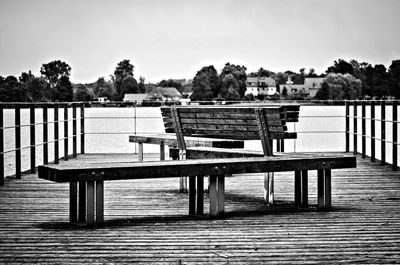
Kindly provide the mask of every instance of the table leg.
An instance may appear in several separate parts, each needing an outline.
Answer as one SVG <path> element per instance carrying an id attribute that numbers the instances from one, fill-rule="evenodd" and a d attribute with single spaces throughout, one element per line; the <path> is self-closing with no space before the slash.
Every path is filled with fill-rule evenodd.
<path id="1" fill-rule="evenodd" d="M 95 202 L 95 195 L 94 197 L 95 192 L 95 188 L 94 181 L 88 181 L 87 184 L 87 198 L 86 217 L 86 221 L 87 225 L 93 225 L 94 223 Z"/>
<path id="2" fill-rule="evenodd" d="M 96 181 L 96 224 L 99 225 L 103 224 L 104 222 L 104 181 Z"/>
<path id="3" fill-rule="evenodd" d="M 70 203 L 69 201 L 70 209 L 70 222 L 72 223 L 76 223 L 78 220 L 78 212 L 77 201 L 78 197 L 77 188 L 77 182 L 70 182 Z"/>
<path id="4" fill-rule="evenodd" d="M 318 208 L 323 209 L 327 209 L 331 207 L 331 171 L 330 169 L 327 169 L 323 170 L 318 170 Z"/>

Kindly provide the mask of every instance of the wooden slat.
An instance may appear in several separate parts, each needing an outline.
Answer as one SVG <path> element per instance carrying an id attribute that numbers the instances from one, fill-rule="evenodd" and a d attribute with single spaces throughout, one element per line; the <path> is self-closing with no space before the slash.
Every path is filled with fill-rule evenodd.
<path id="1" fill-rule="evenodd" d="M 323 153 L 311 154 L 301 154 L 297 153 L 294 155 L 289 154 L 271 157 L 263 157 L 215 159 L 184 160 L 178 161 L 157 161 L 137 163 L 114 163 L 110 164 L 96 163 L 84 164 L 78 167 L 66 164 L 60 165 L 40 166 L 39 178 L 47 179 L 53 181 L 60 182 L 83 181 L 109 180 L 128 179 L 161 178 L 204 175 L 273 172 L 304 170 L 329 169 L 355 167 L 356 161 L 354 156 L 343 156 L 327 155 Z"/>
<path id="2" fill-rule="evenodd" d="M 6 178 L 5 185 L 0 188 L 0 264 L 131 264 L 193 264 L 342 264 L 397 264 L 399 260 L 400 243 L 400 183 L 399 172 L 393 172 L 389 167 L 358 158 L 357 168 L 332 170 L 332 211 L 320 212 L 316 210 L 316 171 L 309 171 L 310 209 L 293 209 L 293 172 L 275 173 L 276 206 L 267 206 L 263 200 L 263 174 L 241 175 L 226 179 L 225 218 L 216 220 L 206 220 L 202 217 L 187 217 L 187 196 L 174 191 L 177 185 L 175 179 L 156 179 L 107 182 L 105 189 L 105 225 L 100 229 L 88 229 L 68 224 L 68 185 L 38 179 L 35 174 L 24 174 L 21 180 Z M 132 154 L 93 155 L 78 155 L 78 159 L 71 159 L 67 162 L 79 164 L 89 160 L 111 163 L 118 160 L 137 160 Z M 205 194 L 205 213 L 208 214 L 209 196 Z M 158 159 L 158 153 L 144 159 Z"/>

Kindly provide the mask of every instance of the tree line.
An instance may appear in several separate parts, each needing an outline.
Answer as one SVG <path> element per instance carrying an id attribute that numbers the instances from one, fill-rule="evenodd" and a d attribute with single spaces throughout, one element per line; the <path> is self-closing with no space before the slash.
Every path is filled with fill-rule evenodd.
<path id="1" fill-rule="evenodd" d="M 365 62 L 360 63 L 355 60 L 345 61 L 347 60 L 339 59 L 322 74 L 318 75 L 312 67 L 307 72 L 305 68 L 301 68 L 298 72 L 289 71 L 276 73 L 261 67 L 257 72 L 246 73 L 247 68 L 243 66 L 226 63 L 226 64 L 219 75 L 213 65 L 206 66 L 197 72 L 193 80 L 193 93 L 191 97 L 192 100 L 213 100 L 218 99 L 233 100 L 252 99 L 245 96 L 247 77 L 268 77 L 274 79 L 281 97 L 286 98 L 287 91 L 279 91 L 279 85 L 287 84 L 289 77 L 293 84 L 303 84 L 306 77 L 323 77 L 322 88 L 317 92 L 316 99 L 334 99 L 338 100 L 349 99 L 374 98 L 381 98 L 394 97 L 400 99 L 400 60 L 394 60 L 387 70 L 383 64 L 378 64 L 374 66 Z M 293 99 L 304 99 L 305 96 L 300 93 Z"/>
<path id="2" fill-rule="evenodd" d="M 125 93 L 145 93 L 144 81 L 144 77 L 139 77 L 139 84 L 133 76 L 134 67 L 129 60 L 123 60 L 118 63 L 111 78 L 111 81 L 106 81 L 104 77 L 100 77 L 96 82 L 87 84 L 78 84 L 74 85 L 70 80 L 71 68 L 67 63 L 59 60 L 55 60 L 48 63 L 43 64 L 40 70 L 41 76 L 36 77 L 30 72 L 23 72 L 19 78 L 12 76 L 5 77 L 0 76 L 0 101 L 5 102 L 45 102 L 56 101 L 60 102 L 75 101 L 89 101 L 99 97 L 106 97 L 111 100 L 119 101 L 123 99 Z"/>
<path id="3" fill-rule="evenodd" d="M 279 92 L 279 85 L 286 84 L 290 78 L 293 84 L 303 84 L 306 77 L 323 77 L 324 81 L 316 96 L 317 99 L 338 99 L 382 98 L 393 97 L 400 99 L 400 60 L 393 60 L 388 69 L 380 63 L 374 66 L 365 62 L 360 63 L 355 60 L 346 61 L 340 58 L 322 74 L 318 75 L 312 67 L 307 72 L 304 67 L 297 72 L 289 71 L 276 73 L 261 67 L 258 71 L 247 74 L 247 67 L 228 63 L 227 62 L 219 74 L 213 65 L 202 67 L 193 78 L 191 99 L 197 101 L 222 100 L 248 100 L 254 99 L 245 95 L 247 77 L 268 77 L 274 79 L 281 98 L 290 98 L 285 90 Z M 157 86 L 168 87 L 174 87 L 182 92 L 183 88 L 182 84 L 173 80 L 163 80 L 157 84 L 145 84 L 145 78 L 140 75 L 138 83 L 134 76 L 134 65 L 126 59 L 119 62 L 109 80 L 101 77 L 93 83 L 81 84 L 72 84 L 70 80 L 71 68 L 66 62 L 58 60 L 43 64 L 40 70 L 41 76 L 36 77 L 30 72 L 23 72 L 20 77 L 9 76 L 5 78 L 0 75 L 0 101 L 4 102 L 71 101 L 90 101 L 99 97 L 105 97 L 113 101 L 121 101 L 126 93 L 144 93 Z M 302 93 L 298 93 L 296 97 L 302 99 Z"/>

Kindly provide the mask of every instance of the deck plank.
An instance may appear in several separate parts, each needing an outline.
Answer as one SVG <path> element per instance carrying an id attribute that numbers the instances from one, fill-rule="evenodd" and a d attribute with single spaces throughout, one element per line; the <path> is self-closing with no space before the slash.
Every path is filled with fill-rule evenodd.
<path id="1" fill-rule="evenodd" d="M 263 174 L 238 176 L 226 179 L 225 219 L 211 219 L 187 216 L 188 208 L 187 194 L 178 193 L 179 181 L 172 179 L 154 179 L 104 182 L 105 227 L 96 230 L 68 224 L 69 183 L 56 183 L 39 179 L 33 174 L 23 175 L 22 179 L 6 179 L 5 185 L 0 187 L 0 264 L 26 263 L 31 264 L 101 263 L 184 264 L 264 264 L 269 262 L 283 264 L 324 264 L 328 263 L 345 264 L 351 263 L 362 264 L 400 263 L 400 172 L 392 172 L 390 168 L 358 159 L 356 169 L 332 170 L 332 211 L 317 211 L 316 172 L 309 172 L 309 209 L 293 209 L 294 173 L 275 173 L 275 193 L 277 206 L 267 207 L 263 200 Z M 136 161 L 133 155 L 85 155 L 68 161 L 68 163 L 83 163 L 90 160 L 105 161 Z M 158 155 L 144 157 L 148 160 L 158 160 Z M 205 195 L 204 209 L 208 209 L 208 195 Z"/>

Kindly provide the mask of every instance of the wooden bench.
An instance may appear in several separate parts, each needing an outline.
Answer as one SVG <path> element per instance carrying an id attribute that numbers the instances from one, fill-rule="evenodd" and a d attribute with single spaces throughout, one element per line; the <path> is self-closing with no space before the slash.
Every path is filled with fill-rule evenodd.
<path id="1" fill-rule="evenodd" d="M 288 123 L 298 122 L 299 113 L 299 105 L 231 105 L 229 106 L 208 106 L 188 107 L 174 106 L 161 108 L 165 128 L 167 132 L 172 132 L 176 134 L 178 144 L 176 148 L 170 148 L 170 155 L 175 159 L 197 159 L 201 158 L 259 156 L 273 156 L 273 151 L 272 145 L 274 140 L 276 143 L 276 151 L 284 152 L 284 139 L 295 139 L 298 135 L 294 132 L 288 132 Z M 203 139 L 216 139 L 223 138 L 237 140 L 259 140 L 263 151 L 261 154 L 246 150 L 240 149 L 225 148 L 187 145 L 188 137 L 200 137 Z M 273 204 L 273 171 L 265 174 L 264 188 L 265 192 L 265 199 L 269 204 Z M 181 178 L 181 191 L 187 191 L 187 179 Z"/>
<path id="2" fill-rule="evenodd" d="M 179 160 L 144 162 L 107 163 L 84 163 L 78 166 L 67 162 L 63 164 L 40 166 L 38 170 L 40 178 L 56 182 L 70 182 L 69 203 L 69 218 L 71 223 L 81 222 L 91 226 L 95 224 L 99 226 L 104 223 L 104 181 L 122 181 L 130 179 L 164 178 L 189 176 L 189 215 L 204 214 L 204 207 L 203 181 L 204 176 L 210 176 L 210 188 L 209 192 L 210 202 L 209 216 L 223 216 L 224 212 L 225 188 L 225 177 L 234 174 L 291 171 L 295 171 L 295 193 L 294 197 L 295 205 L 301 207 L 308 207 L 308 170 L 318 170 L 318 208 L 326 209 L 331 207 L 331 169 L 356 167 L 356 160 L 354 156 L 344 155 L 343 156 L 323 154 L 282 154 L 277 156 L 263 157 L 233 158 L 186 160 Z"/>

